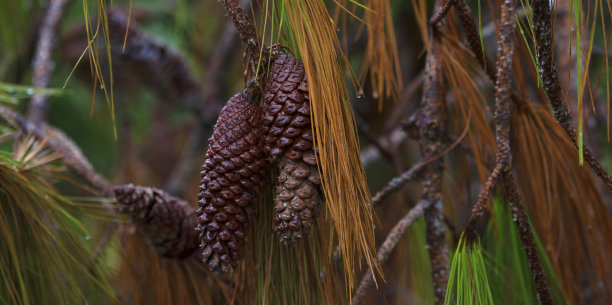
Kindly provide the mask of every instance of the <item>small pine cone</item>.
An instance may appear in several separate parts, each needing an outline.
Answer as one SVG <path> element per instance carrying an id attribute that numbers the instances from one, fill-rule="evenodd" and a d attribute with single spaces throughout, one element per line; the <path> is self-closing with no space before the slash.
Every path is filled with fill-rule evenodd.
<path id="1" fill-rule="evenodd" d="M 162 190 L 129 184 L 113 188 L 120 212 L 129 214 L 130 218 L 142 235 L 148 238 L 149 242 L 160 255 L 170 258 L 186 258 L 199 247 L 199 236 L 196 229 L 197 219 L 194 209 L 186 202 L 169 195 Z"/>
<path id="2" fill-rule="evenodd" d="M 264 131 L 264 151 L 268 157 L 274 160 L 280 157 L 289 150 L 291 152 L 287 157 L 293 160 L 300 160 L 302 151 L 312 149 L 312 142 L 308 86 L 303 65 L 293 56 L 279 52 L 272 64 L 264 90 L 264 116 L 262 124 Z"/>
<path id="3" fill-rule="evenodd" d="M 281 243 L 285 244 L 296 241 L 309 233 L 314 221 L 319 214 L 322 196 L 320 185 L 321 183 L 314 152 L 311 150 L 304 153 L 301 160 L 293 160 L 286 158 L 281 158 L 279 164 L 280 168 L 279 181 L 276 191 L 276 195 L 274 203 L 274 226 L 273 230 L 279 235 Z"/>
<path id="4" fill-rule="evenodd" d="M 198 227 L 201 232 L 201 238 L 203 253 L 203 261 L 211 270 L 219 272 L 228 272 L 240 258 L 240 249 L 245 242 L 245 236 L 255 212 L 255 206 L 268 165 L 261 147 L 262 133 L 261 125 L 262 111 L 260 107 L 249 101 L 242 92 L 232 97 L 220 113 L 211 138 L 203 167 L 199 198 L 199 222 Z"/>

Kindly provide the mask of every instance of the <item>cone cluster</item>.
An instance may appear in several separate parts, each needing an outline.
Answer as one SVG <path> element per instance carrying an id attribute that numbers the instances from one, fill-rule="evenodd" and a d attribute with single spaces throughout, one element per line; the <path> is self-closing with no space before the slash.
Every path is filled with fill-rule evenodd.
<path id="1" fill-rule="evenodd" d="M 128 214 L 140 233 L 147 238 L 152 247 L 162 256 L 170 258 L 186 258 L 199 247 L 199 235 L 196 229 L 197 220 L 194 209 L 186 202 L 169 195 L 162 190 L 129 184 L 115 187 L 114 191 L 116 199 L 119 204 L 119 211 Z"/>
<path id="2" fill-rule="evenodd" d="M 274 230 L 279 236 L 282 243 L 293 242 L 307 234 L 320 210 L 321 190 L 312 136 L 308 87 L 303 65 L 293 56 L 278 52 L 274 57 L 261 100 L 253 96 L 253 90 L 247 90 L 232 97 L 221 111 L 211 138 L 203 167 L 198 210 L 201 245 L 203 262 L 213 271 L 228 272 L 240 258 L 240 249 L 245 243 L 246 234 L 255 215 L 255 205 L 270 164 L 275 164 L 279 167 L 280 173 L 274 201 Z"/>

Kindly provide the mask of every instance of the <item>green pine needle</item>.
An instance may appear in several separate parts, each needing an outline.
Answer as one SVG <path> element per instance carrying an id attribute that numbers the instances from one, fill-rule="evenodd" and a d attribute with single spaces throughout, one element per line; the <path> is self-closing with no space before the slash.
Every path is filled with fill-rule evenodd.
<path id="1" fill-rule="evenodd" d="M 45 170 L 45 165 L 31 167 L 13 159 L 10 152 L 0 151 L 0 237 L 2 244 L 0 251 L 0 304 L 84 304 L 92 300 L 108 300 L 111 304 L 116 302 L 113 290 L 106 280 L 107 271 L 99 260 L 92 260 L 94 245 L 90 239 L 91 235 L 86 226 L 77 215 L 85 213 L 83 205 L 79 205 L 60 195 L 48 181 L 49 172 Z"/>
<path id="2" fill-rule="evenodd" d="M 479 239 L 473 242 L 468 244 L 464 235 L 462 235 L 457 248 L 452 258 L 449 279 L 446 292 L 445 305 L 457 304 L 468 305 L 483 305 L 494 304 L 490 286 L 483 256 L 483 251 Z M 452 300 L 456 300 L 455 304 Z"/>
<path id="3" fill-rule="evenodd" d="M 483 243 L 486 249 L 484 256 L 491 286 L 491 291 L 496 305 L 513 304 L 538 304 L 532 277 L 519 235 L 514 224 L 508 205 L 499 197 L 494 198 L 491 221 L 484 235 Z M 567 299 L 564 295 L 561 285 L 543 247 L 536 234 L 534 234 L 539 256 L 544 267 L 548 278 L 551 284 L 552 292 L 558 304 L 568 304 Z"/>

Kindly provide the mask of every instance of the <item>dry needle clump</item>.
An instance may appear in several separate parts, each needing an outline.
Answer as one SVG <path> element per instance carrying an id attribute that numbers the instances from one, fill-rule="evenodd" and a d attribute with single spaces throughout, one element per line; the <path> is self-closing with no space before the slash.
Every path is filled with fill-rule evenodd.
<path id="1" fill-rule="evenodd" d="M 199 220 L 198 228 L 201 232 L 201 238 L 203 253 L 203 262 L 212 270 L 218 272 L 228 272 L 240 258 L 240 249 L 244 245 L 246 234 L 255 214 L 255 206 L 268 165 L 261 144 L 263 130 L 261 129 L 262 109 L 244 93 L 238 93 L 230 99 L 219 115 L 206 155 L 206 160 L 203 167 L 199 198 L 200 209 L 198 210 Z"/>
<path id="2" fill-rule="evenodd" d="M 270 159 L 274 161 L 280 158 L 278 164 L 280 171 L 279 179 L 274 202 L 274 230 L 279 236 L 282 243 L 294 242 L 309 233 L 314 219 L 318 216 L 322 197 L 320 187 L 321 182 L 316 162 L 310 117 L 310 108 L 308 86 L 303 65 L 294 57 L 283 53 L 278 53 L 270 69 L 268 80 L 265 86 L 263 128 L 265 132 L 264 150 Z"/>
<path id="3" fill-rule="evenodd" d="M 136 225 L 138 230 L 145 236 L 156 251 L 162 256 L 172 258 L 186 258 L 198 248 L 199 244 L 198 232 L 196 230 L 197 219 L 195 215 L 195 210 L 188 203 L 167 194 L 164 191 L 152 188 L 136 186 L 129 184 L 115 187 L 114 192 L 119 205 L 120 212 L 129 214 L 131 221 Z"/>

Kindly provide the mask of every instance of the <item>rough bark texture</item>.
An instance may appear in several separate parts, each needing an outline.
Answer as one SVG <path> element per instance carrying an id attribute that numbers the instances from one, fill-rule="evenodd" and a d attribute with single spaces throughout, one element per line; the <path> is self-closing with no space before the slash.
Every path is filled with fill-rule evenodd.
<path id="1" fill-rule="evenodd" d="M 496 142 L 497 146 L 496 165 L 486 184 L 488 186 L 493 184 L 499 179 L 504 188 L 506 197 L 510 205 L 514 221 L 519 232 L 534 282 L 538 299 L 541 304 L 554 304 L 550 291 L 550 287 L 537 254 L 537 250 L 525 210 L 521 204 L 521 199 L 515 177 L 512 171 L 512 159 L 510 147 L 511 102 L 512 94 L 512 68 L 514 52 L 515 26 L 515 4 L 513 0 L 505 0 L 502 6 L 502 14 L 500 22 L 500 40 L 498 46 L 495 101 L 496 109 L 495 114 Z M 476 214 L 486 203 L 486 198 L 492 189 L 484 187 L 474 208 L 472 216 L 468 224 L 468 232 L 472 231 L 473 221 L 483 213 Z"/>
<path id="2" fill-rule="evenodd" d="M 114 192 L 119 205 L 120 212 L 129 214 L 130 218 L 142 235 L 146 237 L 151 245 L 160 255 L 170 258 L 185 258 L 191 255 L 199 246 L 199 235 L 196 229 L 197 219 L 194 209 L 186 202 L 173 197 L 158 189 L 129 185 L 115 187 Z"/>
<path id="3" fill-rule="evenodd" d="M 528 263 L 528 266 L 533 278 L 537 297 L 540 304 L 545 305 L 549 305 L 556 304 L 552 297 L 550 289 L 550 285 L 538 256 L 537 248 L 525 209 L 522 205 L 521 198 L 516 181 L 516 178 L 511 170 L 503 173 L 500 178 L 504 188 L 505 197 L 509 202 L 513 220 L 519 234 Z"/>
<path id="4" fill-rule="evenodd" d="M 425 210 L 427 245 L 430 258 L 435 300 L 435 304 L 444 304 L 446 286 L 448 281 L 448 247 L 445 237 L 445 229 L 442 200 L 443 159 L 436 159 L 423 168 L 422 200 L 433 202 L 432 206 Z M 418 124 L 420 133 L 419 140 L 421 160 L 426 160 L 437 156 L 443 151 L 446 135 L 446 117 L 444 101 L 444 88 L 438 54 L 433 41 L 430 46 L 426 64 L 426 72 Z"/>
<path id="5" fill-rule="evenodd" d="M 468 45 L 470 49 L 479 63 L 483 68 L 491 80 L 495 83 L 496 79 L 494 67 L 483 52 L 484 51 L 478 27 L 471 10 L 465 0 L 456 0 L 455 5 L 457 10 L 458 16 L 466 35 Z"/>
<path id="6" fill-rule="evenodd" d="M 245 241 L 246 233 L 254 216 L 257 197 L 261 190 L 261 184 L 264 180 L 267 164 L 262 148 L 261 109 L 242 92 L 233 96 L 222 110 L 217 121 L 206 155 L 206 160 L 203 167 L 199 199 L 200 208 L 198 212 L 203 252 L 203 261 L 211 270 L 219 272 L 228 272 L 240 257 L 240 249 Z"/>

